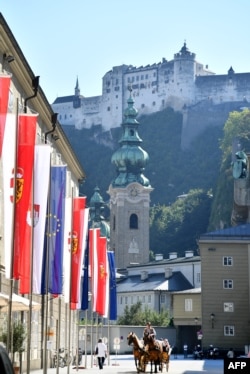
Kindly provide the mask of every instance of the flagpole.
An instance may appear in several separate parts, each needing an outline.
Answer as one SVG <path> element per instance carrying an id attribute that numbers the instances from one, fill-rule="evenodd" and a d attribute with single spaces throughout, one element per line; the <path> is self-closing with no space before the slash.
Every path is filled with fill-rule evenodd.
<path id="1" fill-rule="evenodd" d="M 15 162 L 14 169 L 14 175 L 13 198 L 13 205 L 12 228 L 12 235 L 10 266 L 11 271 L 10 286 L 9 302 L 8 315 L 8 320 L 7 343 L 7 352 L 11 354 L 11 359 L 13 362 L 12 341 L 11 327 L 12 315 L 12 298 L 14 283 L 13 275 L 14 269 L 14 263 L 13 259 L 14 255 L 14 243 L 15 231 L 15 227 L 16 203 L 16 173 L 17 159 L 18 129 L 18 116 L 19 100 L 17 97 L 16 102 L 16 117 L 15 140 L 15 153 L 14 158 Z"/>
<path id="2" fill-rule="evenodd" d="M 70 283 L 69 287 L 70 291 L 69 296 L 69 303 L 68 308 L 69 316 L 69 320 L 68 332 L 69 330 L 68 339 L 68 352 L 70 355 L 70 346 L 71 338 L 70 340 L 71 334 L 70 335 L 71 327 L 71 301 L 72 283 L 72 250 L 73 236 L 72 229 L 73 231 L 72 224 L 72 220 L 71 222 L 71 235 L 70 244 L 71 242 L 70 251 Z M 71 215 L 73 221 L 74 201 L 73 203 L 74 191 L 72 187 L 71 192 L 71 197 L 72 201 L 71 208 L 72 208 Z M 67 374 L 69 374 L 69 364 L 67 367 Z"/>
<path id="3" fill-rule="evenodd" d="M 50 172 L 49 183 L 49 187 L 48 192 L 49 190 L 47 205 L 47 222 L 46 243 L 46 255 L 45 276 L 45 307 L 45 314 L 44 319 L 45 321 L 44 326 L 44 330 L 43 335 L 44 333 L 43 356 L 43 374 L 47 374 L 47 343 L 48 321 L 48 296 L 49 274 L 49 242 L 50 242 L 49 238 L 50 232 L 49 233 L 50 227 L 50 206 L 51 184 L 51 155 L 50 158 Z"/>
<path id="4" fill-rule="evenodd" d="M 84 343 L 85 355 L 85 367 L 87 370 L 87 336 L 88 320 L 88 311 L 86 308 L 85 313 L 85 339 Z"/>
<path id="5" fill-rule="evenodd" d="M 93 368 L 93 310 L 91 306 L 91 368 Z"/>
<path id="6" fill-rule="evenodd" d="M 58 352 L 60 345 L 60 339 L 61 323 L 61 298 L 59 295 L 59 307 L 58 314 L 59 312 L 58 324 L 57 335 L 56 339 L 57 347 L 57 362 L 56 373 L 58 374 L 59 372 L 59 350 Z"/>
<path id="7" fill-rule="evenodd" d="M 30 275 L 29 296 L 29 304 L 28 325 L 28 329 L 27 336 L 28 334 L 27 341 L 27 374 L 30 374 L 30 361 L 31 341 L 31 329 L 32 309 L 32 297 L 33 277 L 33 258 L 34 238 L 34 184 L 35 178 L 34 174 L 35 170 L 34 165 L 33 163 L 32 184 L 32 195 L 31 214 L 31 218 L 30 216 L 31 222 L 31 245 L 30 262 L 31 266 L 30 267 Z"/>

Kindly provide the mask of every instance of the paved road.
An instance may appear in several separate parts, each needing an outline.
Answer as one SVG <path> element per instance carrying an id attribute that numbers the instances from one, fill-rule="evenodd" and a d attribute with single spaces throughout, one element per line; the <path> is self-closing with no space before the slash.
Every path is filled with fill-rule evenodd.
<path id="1" fill-rule="evenodd" d="M 200 360 L 184 359 L 183 356 L 178 356 L 177 360 L 173 358 L 170 360 L 170 364 L 168 374 L 205 374 L 203 373 L 212 374 L 223 374 L 223 360 Z M 107 361 L 102 373 L 112 374 L 133 374 L 137 373 L 132 355 L 112 355 Z M 91 359 L 90 355 L 87 359 L 87 366 L 85 369 L 85 357 L 83 357 L 82 366 L 78 368 L 78 369 L 74 366 L 56 369 L 47 369 L 46 374 L 79 374 L 83 374 L 88 373 L 92 374 L 97 373 L 101 373 L 99 369 L 95 364 L 93 359 Z M 44 374 L 44 370 L 37 370 L 29 372 L 31 374 Z M 146 372 L 150 374 L 150 366 L 148 366 Z M 163 374 L 166 373 L 166 368 L 163 369 Z"/>

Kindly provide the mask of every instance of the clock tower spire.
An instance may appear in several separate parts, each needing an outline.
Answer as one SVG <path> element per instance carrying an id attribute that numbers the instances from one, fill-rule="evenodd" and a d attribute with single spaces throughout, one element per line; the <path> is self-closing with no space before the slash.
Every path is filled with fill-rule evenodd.
<path id="1" fill-rule="evenodd" d="M 147 152 L 141 148 L 142 141 L 138 133 L 139 122 L 136 119 L 137 111 L 134 107 L 134 102 L 130 90 L 130 96 L 127 102 L 128 105 L 124 113 L 124 120 L 122 124 L 122 136 L 119 142 L 121 147 L 113 154 L 111 161 L 115 165 L 117 174 L 111 183 L 108 192 L 110 196 L 110 249 L 115 252 L 116 262 L 117 267 L 121 269 L 125 268 L 132 263 L 144 263 L 149 261 L 149 220 L 150 194 L 152 190 L 149 180 L 144 175 L 144 170 L 149 158 Z"/>

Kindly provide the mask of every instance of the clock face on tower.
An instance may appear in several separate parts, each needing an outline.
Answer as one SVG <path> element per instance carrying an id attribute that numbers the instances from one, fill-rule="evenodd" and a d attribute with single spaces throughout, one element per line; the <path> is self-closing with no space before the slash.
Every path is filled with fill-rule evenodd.
<path id="1" fill-rule="evenodd" d="M 138 187 L 137 189 L 134 185 L 129 191 L 129 195 L 132 197 L 136 197 L 139 193 Z"/>

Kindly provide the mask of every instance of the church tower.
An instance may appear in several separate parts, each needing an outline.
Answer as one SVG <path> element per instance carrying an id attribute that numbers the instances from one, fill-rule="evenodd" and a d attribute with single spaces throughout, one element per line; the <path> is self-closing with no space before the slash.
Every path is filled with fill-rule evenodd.
<path id="1" fill-rule="evenodd" d="M 122 136 L 120 140 L 120 148 L 113 154 L 111 162 L 116 166 L 117 175 L 109 187 L 108 192 L 110 196 L 110 250 L 115 251 L 116 264 L 117 268 L 124 269 L 132 263 L 137 263 L 142 264 L 149 261 L 149 220 L 150 194 L 152 190 L 149 181 L 143 174 L 146 165 L 148 161 L 148 154 L 142 149 L 140 145 L 142 141 L 138 134 L 138 129 L 139 123 L 136 119 L 137 111 L 134 107 L 134 103 L 130 91 L 130 96 L 127 102 L 128 106 L 124 114 L 124 121 L 122 124 Z"/>
<path id="2" fill-rule="evenodd" d="M 100 228 L 100 234 L 102 237 L 106 237 L 108 242 L 109 242 L 110 234 L 110 229 L 109 225 L 105 219 L 103 215 L 103 213 L 105 209 L 105 204 L 101 195 L 100 196 L 100 191 L 99 187 L 95 187 L 94 192 L 90 200 L 90 227 L 93 228 Z"/>

